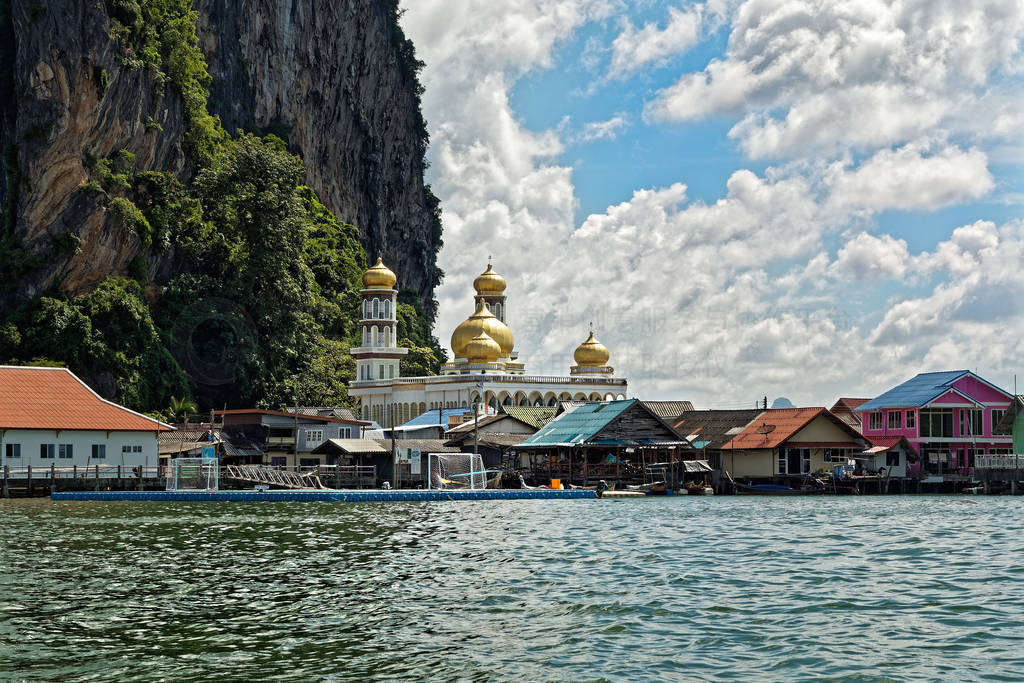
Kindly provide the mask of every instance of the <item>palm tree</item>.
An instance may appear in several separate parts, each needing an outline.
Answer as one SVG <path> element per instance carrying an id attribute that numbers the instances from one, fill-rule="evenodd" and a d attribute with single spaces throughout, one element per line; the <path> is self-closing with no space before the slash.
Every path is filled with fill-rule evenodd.
<path id="1" fill-rule="evenodd" d="M 198 405 L 192 399 L 186 398 L 178 399 L 172 396 L 170 402 L 169 411 L 174 418 L 178 418 L 183 417 L 187 418 L 189 414 L 193 414 L 198 413 Z"/>

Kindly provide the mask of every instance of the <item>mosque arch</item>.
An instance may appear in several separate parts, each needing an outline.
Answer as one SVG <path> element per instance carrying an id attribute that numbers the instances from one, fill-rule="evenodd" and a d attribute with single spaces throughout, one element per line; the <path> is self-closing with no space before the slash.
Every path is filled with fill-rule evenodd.
<path id="1" fill-rule="evenodd" d="M 615 396 L 611 393 L 608 393 L 604 395 L 603 400 L 606 401 L 611 401 L 615 400 Z"/>
<path id="2" fill-rule="evenodd" d="M 566 392 L 562 392 L 558 397 L 559 401 L 567 401 L 572 400 L 572 397 L 570 393 Z"/>
<path id="3" fill-rule="evenodd" d="M 391 311 L 391 302 L 389 299 L 385 299 L 383 305 L 383 317 L 388 320 L 392 320 Z"/>
<path id="4" fill-rule="evenodd" d="M 592 393 L 589 397 L 588 401 L 601 401 L 602 399 L 601 395 L 597 393 Z"/>
<path id="5" fill-rule="evenodd" d="M 378 298 L 373 298 L 371 305 L 371 310 L 372 318 L 375 319 L 379 318 L 379 307 L 380 303 Z"/>
<path id="6" fill-rule="evenodd" d="M 528 396 L 528 405 L 540 405 L 536 402 L 539 400 L 543 400 L 542 394 L 538 391 L 531 391 Z"/>
<path id="7" fill-rule="evenodd" d="M 552 396 L 547 401 L 547 406 L 550 407 L 556 407 L 558 403 L 558 399 L 556 397 Z"/>
<path id="8" fill-rule="evenodd" d="M 586 395 L 581 392 L 577 392 L 573 397 L 572 400 L 577 401 L 586 401 L 587 399 Z"/>
<path id="9" fill-rule="evenodd" d="M 619 394 L 616 398 L 616 400 L 625 400 L 626 398 L 627 397 L 623 394 Z"/>
<path id="10" fill-rule="evenodd" d="M 496 414 L 499 410 L 499 403 L 496 397 L 492 396 L 488 404 L 489 408 L 493 410 Z"/>
<path id="11" fill-rule="evenodd" d="M 423 402 L 419 403 L 419 411 L 417 415 L 417 416 L 422 414 L 426 412 L 427 408 L 426 407 L 426 403 Z"/>

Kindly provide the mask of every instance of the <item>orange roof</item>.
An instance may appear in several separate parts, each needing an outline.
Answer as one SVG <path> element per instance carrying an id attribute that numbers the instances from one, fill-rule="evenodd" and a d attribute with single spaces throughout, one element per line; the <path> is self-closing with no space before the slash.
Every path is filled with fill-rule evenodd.
<path id="1" fill-rule="evenodd" d="M 769 449 L 777 447 L 795 434 L 819 415 L 824 414 L 831 416 L 824 407 L 813 407 L 811 408 L 779 409 L 770 409 L 763 412 L 748 425 L 745 429 L 724 445 L 722 449 Z M 837 423 L 842 421 L 836 419 Z"/>
<path id="2" fill-rule="evenodd" d="M 169 431 L 174 428 L 103 399 L 69 370 L 65 368 L 23 367 L 0 366 L 0 429 L 90 430 L 103 431 Z"/>

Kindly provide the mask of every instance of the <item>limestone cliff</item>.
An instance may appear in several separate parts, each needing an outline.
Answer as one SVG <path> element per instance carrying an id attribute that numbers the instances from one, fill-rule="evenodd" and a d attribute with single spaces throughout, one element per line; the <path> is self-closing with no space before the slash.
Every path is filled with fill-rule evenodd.
<path id="1" fill-rule="evenodd" d="M 414 57 L 397 24 L 394 2 L 314 0 L 195 0 L 198 36 L 212 77 L 208 110 L 221 117 L 225 128 L 277 133 L 303 158 L 308 182 L 339 219 L 357 226 L 368 254 L 385 253 L 403 286 L 417 291 L 429 311 L 438 277 L 434 256 L 441 237 L 433 196 L 422 186 L 424 135 Z M 185 144 L 189 122 L 182 94 L 161 74 L 126 55 L 114 32 L 110 9 L 136 1 L 54 0 L 0 0 L 0 165 L 0 205 L 4 210 L 0 272 L 7 280 L 0 299 L 0 312 L 55 285 L 73 294 L 88 292 L 110 274 L 124 275 L 143 249 L 138 233 L 110 212 L 97 192 L 86 191 L 90 162 L 125 150 L 134 155 L 134 169 L 170 172 L 185 181 L 197 170 Z M 149 281 L 164 284 L 178 267 L 172 250 L 148 258 Z"/>

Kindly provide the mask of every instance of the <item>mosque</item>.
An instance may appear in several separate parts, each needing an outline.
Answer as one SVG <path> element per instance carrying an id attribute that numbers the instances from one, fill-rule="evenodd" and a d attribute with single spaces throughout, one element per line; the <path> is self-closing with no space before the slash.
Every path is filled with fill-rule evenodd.
<path id="1" fill-rule="evenodd" d="M 596 339 L 593 332 L 574 352 L 574 362 L 566 376 L 529 375 L 515 348 L 514 336 L 507 324 L 506 281 L 491 265 L 474 280 L 475 311 L 453 331 L 451 338 L 452 361 L 444 364 L 440 375 L 423 377 L 401 377 L 400 360 L 409 350 L 397 345 L 397 294 L 395 274 L 379 259 L 363 276 L 361 328 L 362 344 L 350 351 L 356 362 L 356 378 L 348 392 L 360 401 L 362 418 L 385 426 L 402 424 L 427 411 L 442 408 L 469 408 L 475 403 L 486 404 L 492 411 L 501 406 L 553 406 L 562 400 L 608 400 L 626 398 L 627 379 L 614 376 L 608 349 Z"/>

